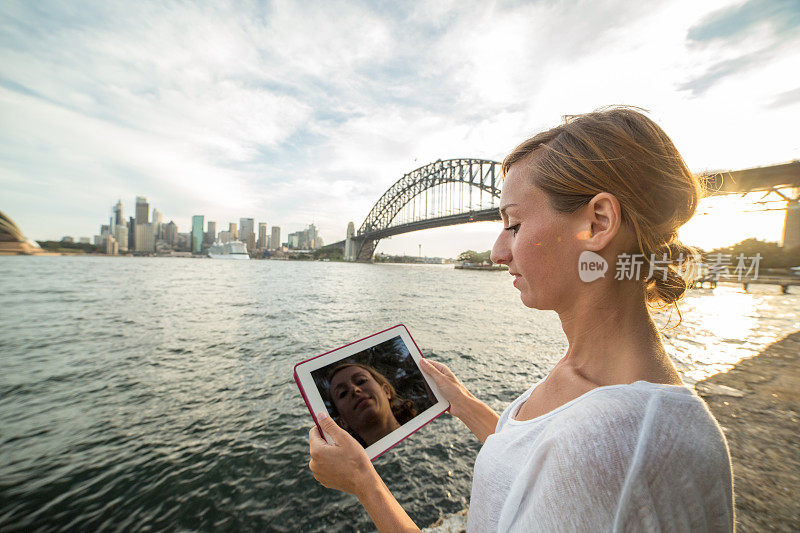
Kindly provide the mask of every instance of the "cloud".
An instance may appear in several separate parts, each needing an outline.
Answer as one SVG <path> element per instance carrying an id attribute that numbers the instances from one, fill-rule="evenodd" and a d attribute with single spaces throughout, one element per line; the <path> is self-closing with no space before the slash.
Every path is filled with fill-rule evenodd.
<path id="1" fill-rule="evenodd" d="M 728 55 L 733 52 L 732 56 L 722 60 L 716 60 L 702 73 L 679 85 L 677 89 L 690 91 L 693 96 L 700 96 L 723 80 L 762 66 L 784 53 L 793 53 L 797 45 L 800 26 L 800 3 L 793 0 L 749 0 L 743 3 L 714 11 L 690 28 L 687 33 L 687 43 L 691 49 L 712 47 L 716 55 Z"/>
<path id="2" fill-rule="evenodd" d="M 794 0 L 749 0 L 741 4 L 728 7 L 713 12 L 689 29 L 687 36 L 687 40 L 692 43 L 707 43 L 715 41 L 725 41 L 730 42 L 744 38 L 758 30 L 759 26 L 767 26 L 772 34 L 779 39 L 793 35 L 800 26 L 800 4 Z"/>
<path id="3" fill-rule="evenodd" d="M 778 94 L 768 106 L 768 108 L 776 109 L 793 105 L 800 103 L 800 87 L 795 89 Z"/>

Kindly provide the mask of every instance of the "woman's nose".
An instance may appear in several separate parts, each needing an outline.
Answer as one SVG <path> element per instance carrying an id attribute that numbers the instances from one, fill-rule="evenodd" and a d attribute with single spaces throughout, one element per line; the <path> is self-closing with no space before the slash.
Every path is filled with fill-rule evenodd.
<path id="1" fill-rule="evenodd" d="M 490 258 L 491 262 L 497 264 L 509 264 L 511 260 L 511 253 L 510 248 L 507 243 L 505 236 L 507 232 L 502 229 L 500 234 L 496 240 L 491 251 Z"/>

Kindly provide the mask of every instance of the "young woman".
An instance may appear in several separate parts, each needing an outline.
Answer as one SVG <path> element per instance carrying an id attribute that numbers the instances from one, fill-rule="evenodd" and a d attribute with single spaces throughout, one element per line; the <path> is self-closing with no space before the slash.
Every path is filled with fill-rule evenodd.
<path id="1" fill-rule="evenodd" d="M 336 366 L 328 375 L 328 395 L 335 410 L 334 416 L 339 426 L 349 432 L 366 448 L 398 428 L 417 414 L 412 402 L 399 397 L 394 388 L 385 376 L 371 366 L 354 363 L 347 363 Z"/>
<path id="2" fill-rule="evenodd" d="M 523 142 L 503 161 L 504 183 L 499 207 L 504 227 L 493 248 L 492 261 L 507 265 L 525 306 L 557 312 L 568 342 L 568 350 L 546 377 L 512 402 L 500 416 L 470 393 L 444 364 L 433 362 L 423 365 L 451 403 L 450 414 L 462 420 L 483 444 L 475 462 L 467 531 L 729 531 L 733 529 L 732 473 L 726 439 L 703 401 L 683 383 L 665 350 L 649 308 L 675 306 L 687 287 L 679 266 L 694 252 L 677 241 L 677 230 L 694 215 L 702 190 L 666 134 L 651 120 L 631 108 L 612 108 L 570 118 L 566 123 Z M 416 527 L 380 479 L 361 447 L 329 418 L 320 423 L 337 441 L 328 445 L 313 427 L 310 433 L 311 470 L 320 484 L 357 495 L 380 531 L 417 531 Z M 609 268 L 599 277 L 588 274 L 605 263 Z"/>

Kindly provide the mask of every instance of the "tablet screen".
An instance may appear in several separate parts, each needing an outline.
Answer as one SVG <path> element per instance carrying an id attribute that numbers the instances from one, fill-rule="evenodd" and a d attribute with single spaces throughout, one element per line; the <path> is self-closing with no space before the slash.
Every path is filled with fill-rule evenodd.
<path id="1" fill-rule="evenodd" d="M 294 365 L 294 378 L 314 420 L 318 413 L 325 411 L 364 447 L 367 454 L 373 460 L 446 411 L 450 406 L 430 377 L 423 374 L 419 366 L 422 355 L 405 326 L 400 324 Z M 322 434 L 330 442 L 330 435 Z"/>
<path id="2" fill-rule="evenodd" d="M 317 389 L 329 413 L 340 427 L 344 428 L 366 448 L 437 403 L 436 399 L 402 339 L 399 335 L 311 372 Z"/>

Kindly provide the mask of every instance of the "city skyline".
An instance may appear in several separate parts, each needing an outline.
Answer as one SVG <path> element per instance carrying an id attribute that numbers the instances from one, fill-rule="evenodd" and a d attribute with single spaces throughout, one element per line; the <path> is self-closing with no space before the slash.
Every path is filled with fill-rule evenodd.
<path id="1" fill-rule="evenodd" d="M 800 146 L 794 131 L 800 102 L 796 64 L 800 47 L 800 8 L 790 2 L 676 0 L 644 5 L 625 3 L 588 4 L 576 9 L 569 3 L 418 2 L 389 7 L 360 3 L 170 4 L 82 2 L 79 7 L 7 2 L 0 6 L 6 30 L 0 37 L 1 180 L 4 209 L 31 239 L 93 235 L 98 221 L 107 218 L 108 198 L 131 198 L 146 190 L 151 203 L 185 229 L 197 212 L 219 222 L 247 217 L 280 220 L 287 234 L 313 220 L 330 243 L 342 239 L 350 220 L 358 227 L 381 195 L 407 172 L 439 159 L 470 157 L 500 160 L 519 142 L 562 121 L 562 116 L 620 103 L 641 106 L 670 135 L 693 172 L 766 166 L 798 158 Z M 779 240 L 781 227 L 774 212 L 739 217 L 758 198 L 726 199 L 723 218 L 712 214 L 696 218 L 686 241 L 701 246 L 723 245 L 749 237 Z M 419 243 L 431 255 L 452 256 L 465 249 L 490 248 L 499 225 L 482 223 L 395 237 L 380 243 L 377 252 L 416 254 Z"/>

